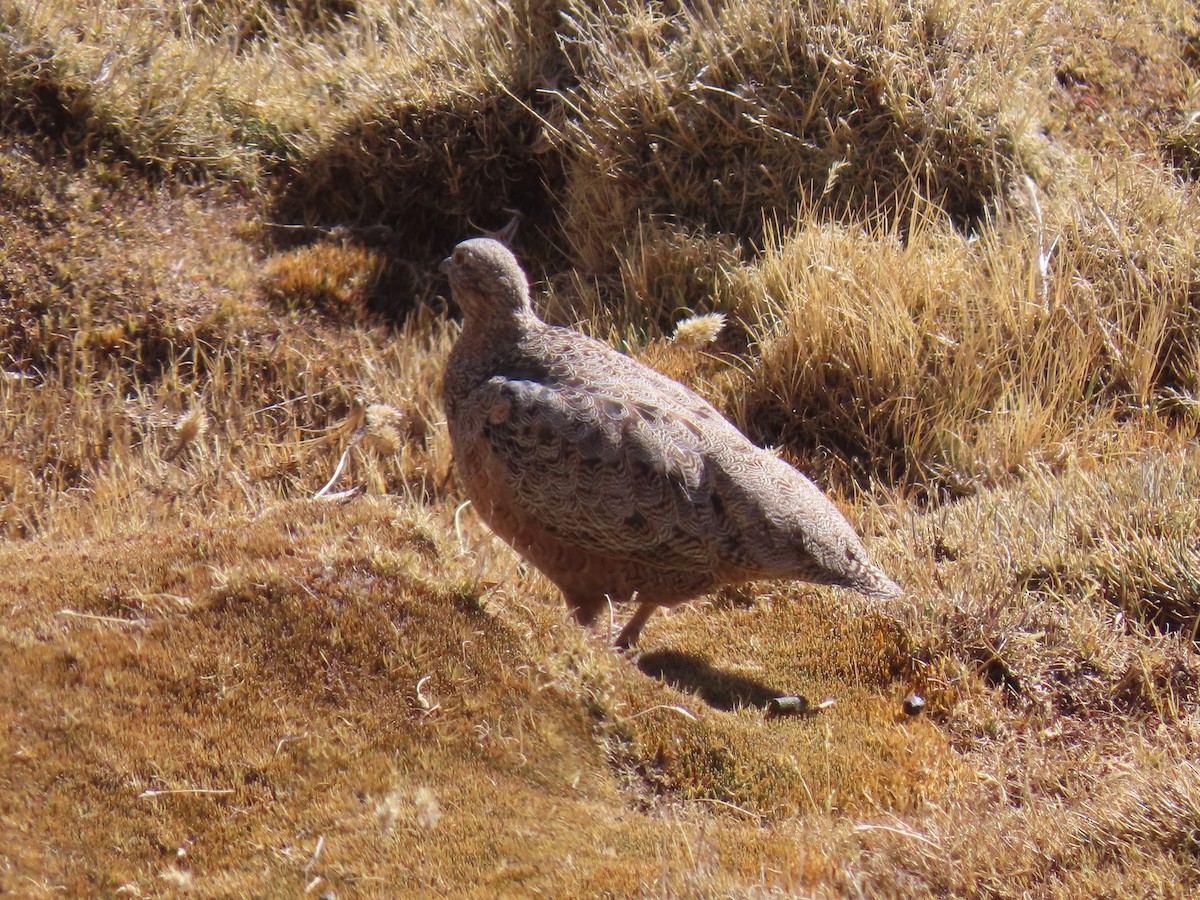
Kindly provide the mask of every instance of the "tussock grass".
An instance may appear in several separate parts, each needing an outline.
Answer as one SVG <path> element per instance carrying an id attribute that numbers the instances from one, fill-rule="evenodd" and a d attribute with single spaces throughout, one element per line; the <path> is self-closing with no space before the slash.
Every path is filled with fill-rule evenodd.
<path id="1" fill-rule="evenodd" d="M 839 466 L 859 480 L 915 481 L 952 495 L 1018 470 L 1029 461 L 1053 462 L 1065 443 L 1108 430 L 1113 422 L 1157 406 L 1194 424 L 1187 400 L 1195 389 L 1200 207 L 1195 194 L 1162 171 L 1139 165 L 1118 172 L 1099 166 L 1068 176 L 1046 197 L 1034 185 L 1015 190 L 997 210 L 995 223 L 978 236 L 964 236 L 934 210 L 914 219 L 904 236 L 892 228 L 814 224 L 808 215 L 790 233 L 768 232 L 768 250 L 758 262 L 727 270 L 719 293 L 726 307 L 737 310 L 760 347 L 754 366 L 726 403 L 761 441 L 782 442 L 807 455 L 819 447 L 840 457 Z M 1092 195 L 1066 212 L 1060 189 L 1082 191 L 1085 179 Z"/>
<path id="2" fill-rule="evenodd" d="M 718 896 L 1186 896 L 1199 890 L 1197 431 L 1200 384 L 1200 215 L 1195 182 L 1196 10 L 1183 2 L 952 5 L 871 3 L 289 2 L 157 4 L 0 3 L 0 671 L 0 892 L 397 893 Z M 481 528 L 456 485 L 437 393 L 441 367 L 458 328 L 434 266 L 456 241 L 485 229 L 509 235 L 538 285 L 538 306 L 688 382 L 830 489 L 908 596 L 883 610 L 816 586 L 755 583 L 656 618 L 631 662 L 570 621 L 553 589 Z M 807 700 L 807 715 L 770 716 L 766 703 L 781 693 Z M 915 718 L 901 704 L 914 691 L 927 702 Z"/>
<path id="3" fill-rule="evenodd" d="M 572 11 L 570 39 L 579 87 L 564 94 L 575 114 L 566 125 L 564 141 L 573 152 L 566 198 L 567 228 L 577 262 L 590 272 L 611 269 L 613 253 L 642 218 L 665 217 L 757 242 L 765 218 L 789 213 L 806 198 L 846 214 L 897 216 L 921 197 L 935 198 L 962 222 L 979 219 L 997 188 L 1017 137 L 1001 123 L 1002 112 L 1022 94 L 1039 38 L 1033 31 L 1014 46 L 980 49 L 973 22 L 936 3 L 909 10 L 870 3 L 798 6 L 788 3 L 698 4 L 673 16 L 639 4 Z"/>
<path id="4" fill-rule="evenodd" d="M 1041 466 L 1026 473 L 1019 488 L 1003 488 L 921 517 L 911 538 L 928 553 L 934 567 L 912 577 L 955 584 L 954 601 L 923 654 L 930 660 L 952 648 L 954 655 L 970 657 L 988 683 L 1010 690 L 1048 715 L 1089 717 L 1102 710 L 1132 716 L 1186 715 L 1198 687 L 1193 635 L 1200 609 L 1194 587 L 1188 583 L 1195 569 L 1188 559 L 1194 540 L 1192 482 L 1196 474 L 1195 456 L 1155 453 L 1116 460 L 1100 468 L 1077 462 L 1058 475 Z M 1005 547 L 1003 555 L 979 548 Z M 986 543 L 980 539 L 979 529 L 987 528 Z M 956 702 L 957 694 L 951 691 L 946 702 Z"/>
<path id="5" fill-rule="evenodd" d="M 160 190 L 134 175 L 115 193 L 107 183 L 109 164 L 39 180 L 37 166 L 9 144 L 5 185 L 16 200 L 5 210 L 4 282 L 8 292 L 0 404 L 12 501 L 0 513 L 11 535 L 154 520 L 160 516 L 254 509 L 272 499 L 311 493 L 332 470 L 350 430 L 342 427 L 362 398 L 368 404 L 390 398 L 409 413 L 401 445 L 383 458 L 356 453 L 356 466 L 376 489 L 427 491 L 443 479 L 446 462 L 405 455 L 409 443 L 421 443 L 440 414 L 436 397 L 438 354 L 447 350 L 446 330 L 414 318 L 412 341 L 377 331 L 314 330 L 314 320 L 361 322 L 380 264 L 370 251 L 331 243 L 265 256 L 254 210 L 228 198 L 212 202 L 195 190 Z M 192 410 L 202 410 L 209 425 L 186 458 L 172 457 L 179 417 Z"/>

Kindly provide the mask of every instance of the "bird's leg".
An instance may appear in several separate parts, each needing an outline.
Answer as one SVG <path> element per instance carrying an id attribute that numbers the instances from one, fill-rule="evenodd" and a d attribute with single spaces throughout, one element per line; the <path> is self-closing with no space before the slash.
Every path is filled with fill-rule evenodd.
<path id="1" fill-rule="evenodd" d="M 639 606 L 622 630 L 616 641 L 616 647 L 622 649 L 631 649 L 636 643 L 641 631 L 649 618 L 658 607 L 656 603 L 649 601 L 644 601 Z"/>

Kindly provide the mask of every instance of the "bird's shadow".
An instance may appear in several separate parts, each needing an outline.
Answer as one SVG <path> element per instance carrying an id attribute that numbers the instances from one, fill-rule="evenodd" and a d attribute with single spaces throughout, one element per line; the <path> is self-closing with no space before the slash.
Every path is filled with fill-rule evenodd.
<path id="1" fill-rule="evenodd" d="M 638 658 L 637 665 L 642 672 L 680 690 L 696 694 L 705 702 L 716 709 L 731 711 L 744 707 L 764 708 L 780 693 L 757 680 L 713 667 L 708 661 L 700 657 L 675 651 L 663 650 L 644 654 Z"/>

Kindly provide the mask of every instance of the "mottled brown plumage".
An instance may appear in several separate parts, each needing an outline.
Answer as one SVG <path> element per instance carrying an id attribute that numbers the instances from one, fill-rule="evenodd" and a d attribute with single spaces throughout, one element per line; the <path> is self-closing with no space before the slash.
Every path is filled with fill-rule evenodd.
<path id="1" fill-rule="evenodd" d="M 653 609 L 694 599 L 721 585 L 760 578 L 788 578 L 845 586 L 877 600 L 897 596 L 901 590 L 872 562 L 851 526 L 815 485 L 784 461 L 752 444 L 712 406 L 688 388 L 582 334 L 541 322 L 532 309 L 527 278 L 512 254 L 496 240 L 481 238 L 462 242 L 442 265 L 465 321 L 444 373 L 443 395 L 457 472 L 476 509 L 492 529 L 559 586 L 580 623 L 590 624 L 609 601 L 641 604 L 618 638 L 620 646 L 632 646 Z"/>

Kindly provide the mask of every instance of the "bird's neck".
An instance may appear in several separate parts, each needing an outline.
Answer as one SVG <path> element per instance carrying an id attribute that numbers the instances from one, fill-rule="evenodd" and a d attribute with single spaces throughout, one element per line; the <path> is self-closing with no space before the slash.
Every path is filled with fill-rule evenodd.
<path id="1" fill-rule="evenodd" d="M 517 348 L 532 330 L 536 330 L 542 323 L 531 313 L 518 312 L 512 315 L 490 316 L 485 319 L 467 316 L 464 320 L 462 330 L 452 349 L 444 385 L 445 398 L 448 403 L 452 403 L 503 368 L 504 362 L 518 352 Z"/>
<path id="2" fill-rule="evenodd" d="M 533 313 L 527 310 L 519 309 L 500 313 L 493 311 L 486 317 L 470 316 L 464 317 L 463 328 L 458 340 L 459 344 L 466 342 L 469 347 L 484 354 L 493 346 L 505 346 L 517 340 L 541 323 Z"/>

